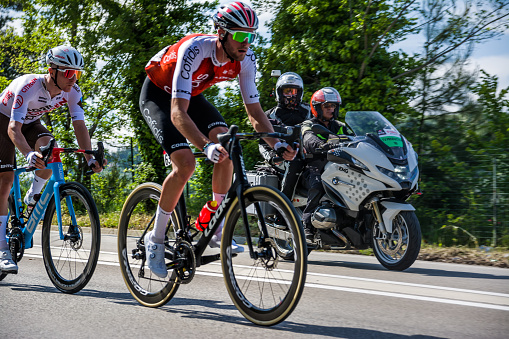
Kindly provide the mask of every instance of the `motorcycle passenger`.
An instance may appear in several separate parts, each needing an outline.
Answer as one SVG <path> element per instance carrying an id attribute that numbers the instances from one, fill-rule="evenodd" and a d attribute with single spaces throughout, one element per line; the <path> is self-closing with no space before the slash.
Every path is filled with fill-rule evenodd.
<path id="1" fill-rule="evenodd" d="M 42 170 L 34 172 L 33 182 L 24 199 L 25 204 L 31 206 L 35 205 L 38 195 L 51 175 L 51 170 L 45 169 L 45 165 L 39 152 L 41 146 L 47 145 L 53 137 L 46 127 L 41 124 L 40 119 L 43 115 L 65 104 L 68 106 L 74 130 L 79 147 L 83 149 L 91 149 L 90 137 L 84 120 L 85 114 L 82 104 L 82 93 L 76 82 L 80 78 L 84 65 L 83 57 L 75 48 L 68 46 L 58 46 L 49 50 L 46 56 L 46 62 L 49 66 L 47 74 L 27 74 L 14 79 L 0 95 L 0 244 L 0 271 L 8 273 L 17 273 L 18 268 L 12 259 L 6 239 L 6 227 L 8 220 L 8 199 L 14 179 L 15 149 L 17 148 L 24 156 L 29 166 Z M 96 172 L 103 171 L 92 155 L 84 154 L 88 164 Z"/>
<path id="2" fill-rule="evenodd" d="M 276 132 L 281 131 L 281 127 L 290 126 L 294 126 L 300 124 L 305 120 L 310 118 L 309 107 L 302 104 L 303 90 L 303 82 L 301 77 L 297 74 L 293 72 L 286 72 L 278 78 L 276 85 L 276 97 L 277 105 L 265 112 Z M 290 199 L 292 199 L 295 188 L 304 166 L 304 161 L 298 157 L 293 160 L 284 162 L 285 173 L 282 182 L 281 191 Z M 267 162 L 274 165 L 274 159 L 279 158 L 277 154 L 265 141 L 260 140 L 259 151 Z"/>
<path id="3" fill-rule="evenodd" d="M 153 230 L 144 237 L 148 266 L 153 273 L 162 278 L 168 276 L 164 260 L 164 242 L 167 223 L 187 182 L 195 171 L 195 158 L 191 150 L 189 142 L 203 151 L 214 164 L 212 180 L 213 199 L 220 204 L 232 183 L 233 167 L 226 149 L 219 144 L 217 135 L 228 131 L 228 126 L 218 110 L 204 98 L 202 91 L 219 82 L 238 78 L 241 92 L 249 119 L 257 132 L 273 132 L 272 126 L 268 120 L 259 102 L 259 94 L 255 84 L 256 68 L 256 58 L 250 47 L 256 36 L 255 32 L 258 27 L 258 19 L 256 13 L 248 6 L 241 2 L 233 2 L 222 6 L 212 17 L 218 35 L 193 34 L 185 37 L 173 45 L 165 47 L 151 59 L 145 68 L 147 75 L 140 94 L 140 109 L 155 138 L 170 157 L 172 164 L 172 171 L 164 181 Z M 292 160 L 297 153 L 288 144 L 269 137 L 266 142 L 274 149 L 284 148 L 283 159 Z M 210 247 L 220 247 L 222 224 L 209 243 Z M 231 248 L 233 252 L 243 252 L 243 247 L 233 243 Z"/>
<path id="4" fill-rule="evenodd" d="M 310 101 L 313 118 L 307 120 L 302 124 L 303 146 L 307 154 L 318 154 L 323 155 L 323 151 L 333 148 L 334 144 L 328 142 L 328 137 L 313 132 L 311 127 L 315 124 L 319 124 L 327 128 L 333 133 L 337 135 L 347 134 L 347 129 L 345 124 L 338 121 L 338 111 L 341 104 L 341 98 L 337 90 L 331 87 L 326 87 L 319 90 L 313 94 Z M 322 156 L 317 156 L 308 160 L 303 174 L 304 185 L 308 191 L 308 199 L 307 204 L 303 212 L 303 224 L 308 245 L 313 245 L 314 234 L 316 230 L 311 223 L 312 214 L 319 204 L 320 200 L 325 193 L 321 180 L 321 175 L 327 162 L 326 158 Z"/>

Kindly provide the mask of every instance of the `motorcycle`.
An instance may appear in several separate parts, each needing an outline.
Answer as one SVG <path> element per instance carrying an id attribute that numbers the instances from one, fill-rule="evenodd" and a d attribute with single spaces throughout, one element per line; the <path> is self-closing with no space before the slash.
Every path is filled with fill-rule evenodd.
<path id="1" fill-rule="evenodd" d="M 346 113 L 345 122 L 354 135 L 338 137 L 321 125 L 312 125 L 313 132 L 329 136 L 328 144 L 333 144 L 332 149 L 324 150 L 322 156 L 326 157 L 327 163 L 321 176 L 325 194 L 312 215 L 312 224 L 316 229 L 314 242 L 319 249 L 343 250 L 372 248 L 375 256 L 386 269 L 402 271 L 411 266 L 419 254 L 421 242 L 421 229 L 414 207 L 406 201 L 413 194 L 418 192 L 418 157 L 411 144 L 391 123 L 378 112 L 370 111 L 351 111 Z M 278 212 L 265 205 L 264 212 L 272 241 L 276 243 L 279 256 L 283 259 L 292 260 L 292 241 L 285 229 L 285 222 L 278 217 Z M 283 171 L 279 164 L 266 164 L 247 174 L 250 182 L 254 184 L 265 184 L 279 188 L 283 177 Z M 300 181 L 291 200 L 301 217 L 307 202 L 307 191 Z"/>

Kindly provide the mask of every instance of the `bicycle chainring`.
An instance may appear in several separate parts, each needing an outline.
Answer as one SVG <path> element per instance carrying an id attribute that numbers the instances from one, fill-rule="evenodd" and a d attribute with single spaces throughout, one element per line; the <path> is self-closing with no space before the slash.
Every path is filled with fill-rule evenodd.
<path id="1" fill-rule="evenodd" d="M 194 253 L 193 246 L 188 242 L 183 240 L 179 240 L 175 245 L 174 260 L 183 260 L 184 264 L 183 267 L 176 269 L 175 271 L 178 277 L 178 283 L 187 284 L 191 282 L 194 277 L 196 270 L 196 258 Z"/>
<path id="2" fill-rule="evenodd" d="M 20 228 L 19 227 L 15 227 L 10 230 L 9 241 L 9 246 L 13 260 L 17 263 L 21 260 L 24 254 L 25 245 L 24 240 L 24 236 Z"/>

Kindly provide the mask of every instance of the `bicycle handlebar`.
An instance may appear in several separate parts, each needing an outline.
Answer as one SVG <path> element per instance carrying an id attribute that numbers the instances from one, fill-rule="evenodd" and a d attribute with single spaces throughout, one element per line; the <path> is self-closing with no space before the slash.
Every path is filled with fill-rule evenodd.
<path id="1" fill-rule="evenodd" d="M 43 156 L 43 160 L 46 166 L 47 166 L 49 158 L 52 158 L 58 161 L 60 153 L 81 153 L 93 155 L 95 159 L 99 164 L 100 168 L 104 168 L 103 164 L 104 160 L 104 146 L 102 141 L 97 142 L 97 150 L 85 150 L 74 148 L 61 148 L 55 147 L 55 139 L 51 139 L 47 145 L 40 147 L 41 155 Z M 27 171 L 32 171 L 36 169 L 35 167 L 27 168 Z M 89 175 L 95 173 L 92 171 L 87 171 L 85 175 Z"/>
<path id="2" fill-rule="evenodd" d="M 225 147 L 230 140 L 236 138 L 242 140 L 256 140 L 262 138 L 276 138 L 283 139 L 291 144 L 300 137 L 300 126 L 292 126 L 286 127 L 288 133 L 272 132 L 263 132 L 241 133 L 237 133 L 238 129 L 238 125 L 231 125 L 228 132 L 222 134 L 218 134 L 218 139 L 220 144 Z"/>

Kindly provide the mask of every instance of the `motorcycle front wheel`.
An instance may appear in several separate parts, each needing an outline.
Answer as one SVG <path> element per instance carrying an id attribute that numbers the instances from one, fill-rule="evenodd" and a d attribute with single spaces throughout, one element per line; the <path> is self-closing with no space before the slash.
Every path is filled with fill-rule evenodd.
<path id="1" fill-rule="evenodd" d="M 390 270 L 402 271 L 410 267 L 415 261 L 419 253 L 421 244 L 421 231 L 419 222 L 417 217 L 413 211 L 402 211 L 393 218 L 392 223 L 392 234 L 384 240 L 377 224 L 373 229 L 372 248 L 377 259 L 384 267 Z"/>

